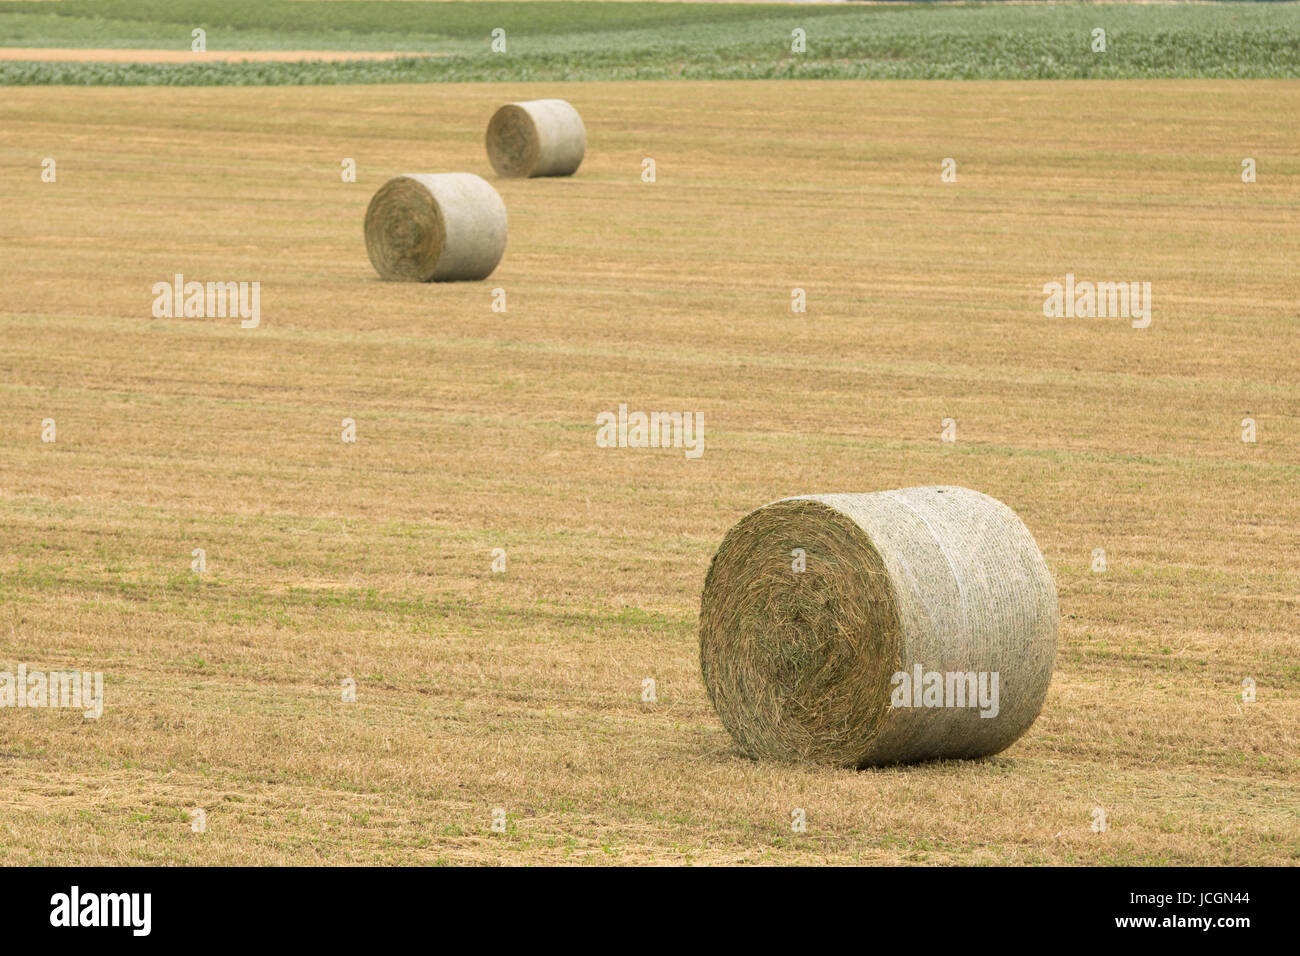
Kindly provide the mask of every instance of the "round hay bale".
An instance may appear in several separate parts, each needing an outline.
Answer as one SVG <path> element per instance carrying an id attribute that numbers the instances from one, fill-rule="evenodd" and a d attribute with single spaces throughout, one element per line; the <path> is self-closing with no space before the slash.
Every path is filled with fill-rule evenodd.
<path id="1" fill-rule="evenodd" d="M 384 279 L 415 281 L 482 280 L 492 273 L 504 253 L 507 236 L 507 220 L 505 206 L 495 189 L 479 176 L 467 173 L 407 174 L 389 180 L 373 196 L 365 216 L 365 239 L 369 259 Z"/>
<path id="2" fill-rule="evenodd" d="M 1053 668 L 1059 623 L 1056 593 L 1048 567 L 1028 530 L 1009 508 L 984 494 L 958 487 L 917 487 L 871 494 L 829 494 L 783 499 L 750 513 L 729 530 L 712 561 L 704 586 L 700 621 L 702 680 L 725 726 L 749 756 L 856 767 L 942 758 L 975 758 L 1001 752 L 1027 730 L 1041 710 Z"/>
<path id="3" fill-rule="evenodd" d="M 584 124 L 576 109 L 566 101 L 558 99 L 544 99 L 507 104 L 498 109 L 489 122 L 486 143 L 489 159 L 497 174 L 504 177 L 566 176 L 575 173 L 585 155 L 586 137 Z"/>

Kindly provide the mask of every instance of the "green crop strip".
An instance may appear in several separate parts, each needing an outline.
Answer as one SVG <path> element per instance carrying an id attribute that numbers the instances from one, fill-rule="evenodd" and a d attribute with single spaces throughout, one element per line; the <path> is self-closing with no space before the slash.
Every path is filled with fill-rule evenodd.
<path id="1" fill-rule="evenodd" d="M 354 62 L 144 64 L 0 61 L 0 83 L 102 85 L 274 85 L 547 80 L 857 78 L 912 79 L 1233 78 L 1291 78 L 1300 76 L 1300 3 L 1229 3 L 1202 5 L 980 4 L 837 5 L 541 2 L 463 3 L 241 0 L 215 5 L 184 0 L 63 0 L 57 3 L 0 3 L 0 45 L 15 47 L 140 48 L 189 50 L 192 28 L 204 29 L 208 51 L 296 50 L 409 52 L 437 56 Z M 498 27 L 506 32 L 507 53 L 492 53 L 489 36 Z M 791 39 L 796 28 L 806 33 L 806 53 L 792 53 Z M 1106 30 L 1106 53 L 1092 52 L 1092 30 Z"/>

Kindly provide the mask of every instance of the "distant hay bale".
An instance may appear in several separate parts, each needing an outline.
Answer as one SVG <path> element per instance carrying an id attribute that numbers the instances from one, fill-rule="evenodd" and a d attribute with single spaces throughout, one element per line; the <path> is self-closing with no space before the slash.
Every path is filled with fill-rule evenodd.
<path id="1" fill-rule="evenodd" d="M 506 209 L 496 190 L 479 176 L 467 173 L 408 174 L 391 179 L 376 192 L 368 207 L 365 220 L 365 239 L 369 259 L 384 279 L 419 281 L 479 280 L 491 274 L 503 255 L 507 237 Z"/>
<path id="2" fill-rule="evenodd" d="M 490 161 L 497 174 L 504 177 L 566 176 L 575 173 L 585 155 L 586 137 L 584 124 L 576 109 L 566 101 L 558 99 L 544 99 L 507 104 L 498 109 L 491 119 L 487 129 L 486 144 Z"/>
<path id="3" fill-rule="evenodd" d="M 749 756 L 857 767 L 940 758 L 972 758 L 998 753 L 1019 738 L 1035 720 L 1045 698 L 1054 663 L 1059 623 L 1056 593 L 1048 567 L 1028 530 L 1008 507 L 985 495 L 960 487 L 919 487 L 871 494 L 830 494 L 783 499 L 750 513 L 728 531 L 708 570 L 701 606 L 701 663 L 705 687 L 726 728 Z"/>

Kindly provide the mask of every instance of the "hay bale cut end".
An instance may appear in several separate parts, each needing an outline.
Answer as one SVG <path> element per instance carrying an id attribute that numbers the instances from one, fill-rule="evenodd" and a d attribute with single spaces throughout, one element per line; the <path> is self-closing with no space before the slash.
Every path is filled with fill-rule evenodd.
<path id="1" fill-rule="evenodd" d="M 703 590 L 700 625 L 702 680 L 724 725 L 750 757 L 858 767 L 944 758 L 975 758 L 1000 752 L 1021 736 L 1035 720 L 1045 699 L 1054 663 L 1059 622 L 1056 592 L 1048 567 L 1028 530 L 1010 509 L 991 497 L 960 487 L 921 487 L 869 494 L 832 494 L 787 498 L 754 511 L 729 530 L 712 561 Z"/>
<path id="2" fill-rule="evenodd" d="M 491 274 L 503 256 L 507 237 L 506 207 L 495 189 L 481 177 L 467 173 L 436 174 L 406 174 L 389 180 L 373 196 L 365 216 L 365 243 L 370 260 L 381 277 L 392 280 L 426 281 L 480 280 Z"/>
<path id="3" fill-rule="evenodd" d="M 507 104 L 498 109 L 489 122 L 486 137 L 488 157 L 497 174 L 504 177 L 569 176 L 577 170 L 585 155 L 586 137 L 584 124 L 576 109 L 566 101 L 558 99 L 544 99 Z"/>

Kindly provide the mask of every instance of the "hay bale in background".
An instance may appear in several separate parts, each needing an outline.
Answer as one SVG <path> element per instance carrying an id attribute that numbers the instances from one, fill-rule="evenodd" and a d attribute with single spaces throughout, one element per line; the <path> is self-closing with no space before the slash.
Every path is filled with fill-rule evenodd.
<path id="1" fill-rule="evenodd" d="M 370 202 L 365 219 L 365 241 L 370 260 L 382 278 L 413 281 L 476 280 L 486 278 L 495 269 L 504 252 L 507 235 L 506 207 L 495 189 L 479 176 L 467 173 L 408 174 L 391 179 L 378 190 Z"/>
<path id="2" fill-rule="evenodd" d="M 583 160 L 586 143 L 585 127 L 576 109 L 566 101 L 558 99 L 545 99 L 508 104 L 498 109 L 491 119 L 487 129 L 486 144 L 490 162 L 500 177 L 568 176 L 575 172 Z"/>
<path id="3" fill-rule="evenodd" d="M 792 759 L 854 767 L 937 758 L 973 758 L 1004 750 L 1028 729 L 1041 709 L 1053 669 L 1059 622 L 1056 594 L 1049 570 L 1030 533 L 1010 509 L 988 496 L 959 487 L 919 487 L 872 494 L 832 494 L 784 499 L 754 511 L 730 529 L 714 557 L 705 582 L 701 611 L 701 660 L 704 684 L 723 722 L 747 754 L 759 758 Z M 896 673 L 915 677 L 917 665 L 924 672 L 999 674 L 997 715 L 983 718 L 978 706 L 898 706 Z M 804 572 L 795 571 L 797 548 L 806 553 Z"/>

